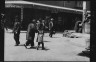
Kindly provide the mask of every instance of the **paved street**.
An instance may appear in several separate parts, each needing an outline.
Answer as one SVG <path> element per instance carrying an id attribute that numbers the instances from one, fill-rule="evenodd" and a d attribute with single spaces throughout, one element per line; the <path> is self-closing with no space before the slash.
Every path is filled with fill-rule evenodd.
<path id="1" fill-rule="evenodd" d="M 89 61 L 91 60 L 87 57 L 78 55 L 80 53 L 81 53 L 82 50 L 85 50 L 85 45 L 86 47 L 85 39 L 86 41 L 85 37 L 81 38 L 71 38 L 63 37 L 62 33 L 56 33 L 54 36 L 53 34 L 53 38 L 50 38 L 48 35 L 48 33 L 45 33 L 44 38 L 44 42 L 46 50 L 45 48 L 45 50 L 41 50 L 40 48 L 40 50 L 32 49 L 26 49 L 23 44 L 26 42 L 26 32 L 21 32 L 20 37 L 20 46 L 14 46 L 15 44 L 15 42 L 13 38 L 13 33 L 5 32 L 5 40 L 4 44 L 5 42 L 4 49 L 5 50 L 4 53 L 5 53 L 4 56 L 4 60 L 7 61 Z M 35 41 L 35 46 L 37 46 L 36 37 L 35 38 L 34 43 Z M 29 45 L 28 47 L 30 47 Z M 36 35 L 37 37 L 37 34 Z"/>

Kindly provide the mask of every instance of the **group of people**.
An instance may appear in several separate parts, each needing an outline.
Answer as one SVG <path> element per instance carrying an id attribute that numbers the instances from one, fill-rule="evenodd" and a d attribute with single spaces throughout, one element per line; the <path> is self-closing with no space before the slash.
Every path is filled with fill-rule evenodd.
<path id="1" fill-rule="evenodd" d="M 44 48 L 44 44 L 43 39 L 46 25 L 45 20 L 40 19 L 36 21 L 34 18 L 28 26 L 26 36 L 26 40 L 27 40 L 25 44 L 24 45 L 27 49 L 27 45 L 28 47 L 30 43 L 31 45 L 30 49 L 31 48 L 34 48 L 34 43 L 35 33 L 38 33 L 36 42 L 38 42 L 37 49 L 38 50 L 41 43 L 42 45 L 42 49 L 46 49 Z M 15 47 L 16 45 L 17 47 L 20 43 L 19 39 L 21 27 L 21 22 L 18 18 L 18 16 L 16 16 L 13 30 L 14 35 L 14 39 L 16 43 Z M 51 38 L 54 33 L 55 33 L 53 20 L 55 19 L 51 18 L 50 17 L 49 26 L 49 31 L 50 31 L 49 35 Z M 77 21 L 76 26 L 75 24 L 75 28 L 76 32 L 82 32 L 82 23 L 81 21 Z M 90 14 L 87 14 L 85 21 L 83 23 L 87 23 L 86 22 L 90 23 L 91 17 L 90 19 Z M 4 14 L 0 14 L 2 15 L 1 25 L 2 27 L 0 28 L 4 28 L 5 27 L 4 22 Z M 88 44 L 86 48 L 86 51 L 82 51 L 85 52 L 90 50 L 90 39 L 89 38 L 87 44 Z"/>
<path id="2" fill-rule="evenodd" d="M 28 26 L 26 36 L 26 40 L 27 40 L 25 44 L 23 45 L 27 48 L 28 45 L 31 44 L 31 47 L 29 48 L 34 48 L 34 43 L 35 33 L 38 33 L 36 42 L 38 42 L 37 49 L 38 50 L 41 43 L 42 45 L 42 49 L 46 49 L 44 47 L 43 36 L 44 38 L 45 25 L 45 21 L 41 19 L 36 21 L 34 18 L 31 22 L 31 23 L 28 24 Z M 16 45 L 14 46 L 18 46 L 20 43 L 19 38 L 21 26 L 21 23 L 18 19 L 18 17 L 16 17 L 14 25 L 13 34 L 14 32 L 14 40 L 16 41 Z M 53 33 L 53 18 L 51 18 L 49 24 L 49 29 L 50 31 L 49 36 L 52 37 Z"/>

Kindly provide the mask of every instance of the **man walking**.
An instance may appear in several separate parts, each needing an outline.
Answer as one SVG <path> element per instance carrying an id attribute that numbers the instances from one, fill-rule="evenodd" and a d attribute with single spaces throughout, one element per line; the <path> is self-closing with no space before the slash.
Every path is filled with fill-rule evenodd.
<path id="1" fill-rule="evenodd" d="M 29 48 L 34 48 L 34 42 L 35 32 L 37 32 L 35 21 L 35 18 L 32 22 L 32 24 L 31 22 L 28 26 L 27 35 L 26 33 L 26 38 L 27 42 L 23 45 L 27 48 L 28 45 L 31 44 L 31 47 Z"/>
<path id="2" fill-rule="evenodd" d="M 49 36 L 52 37 L 53 33 L 53 18 L 51 18 L 51 21 L 49 23 L 49 29 L 50 31 Z"/>
<path id="3" fill-rule="evenodd" d="M 14 46 L 18 46 L 20 44 L 19 37 L 20 33 L 20 29 L 21 25 L 19 19 L 18 21 L 18 16 L 16 16 L 14 26 L 13 30 L 14 34 L 14 40 L 16 41 L 16 45 Z"/>

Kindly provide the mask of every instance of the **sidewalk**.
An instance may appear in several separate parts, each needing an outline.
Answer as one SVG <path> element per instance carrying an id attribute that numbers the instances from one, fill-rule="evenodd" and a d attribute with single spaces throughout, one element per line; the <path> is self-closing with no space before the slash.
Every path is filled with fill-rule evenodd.
<path id="1" fill-rule="evenodd" d="M 63 37 L 63 35 L 59 33 L 56 33 L 54 36 L 53 34 L 53 38 L 51 38 L 49 37 L 49 33 L 45 33 L 44 38 L 44 42 L 46 50 L 42 50 L 30 49 L 26 49 L 23 44 L 26 42 L 26 33 L 21 33 L 20 36 L 20 46 L 14 46 L 15 44 L 15 42 L 13 38 L 13 33 L 11 34 L 7 32 L 5 34 L 5 45 L 4 50 L 5 48 L 4 52 L 5 52 L 4 56 L 4 60 L 7 61 L 89 61 L 89 58 L 77 55 L 81 52 L 81 51 L 85 49 L 85 43 L 84 39 L 80 38 L 71 38 Z M 35 41 L 35 46 L 37 46 L 36 37 L 35 38 L 34 43 Z M 30 47 L 29 45 L 28 47 Z M 37 34 L 36 35 L 37 37 Z"/>
<path id="2" fill-rule="evenodd" d="M 79 38 L 70 38 L 70 41 L 75 43 L 79 45 L 79 44 L 86 47 L 86 42 L 89 38 L 90 40 L 90 34 L 80 33 L 73 33 L 71 34 L 75 36 Z"/>
<path id="3" fill-rule="evenodd" d="M 76 32 L 73 33 L 71 34 L 74 35 L 79 38 L 67 38 L 68 39 L 72 42 L 77 43 L 75 44 L 79 44 L 85 46 L 86 46 L 86 41 L 89 37 L 90 39 L 90 34 L 80 33 L 74 33 Z M 66 37 L 63 37 L 63 32 L 56 32 L 56 34 L 52 36 L 56 36 L 55 37 L 57 36 L 58 38 L 58 36 L 62 38 L 64 38 Z M 7 31 L 5 29 L 5 32 L 11 32 L 13 31 L 10 29 Z M 21 33 L 25 33 L 25 35 L 27 31 L 20 31 Z M 50 33 L 46 32 L 45 36 L 47 34 L 48 35 Z M 72 31 L 73 32 L 73 30 L 69 30 Z M 63 40 L 64 40 L 65 39 L 63 39 Z M 79 40 L 79 41 L 78 42 L 78 40 Z"/>

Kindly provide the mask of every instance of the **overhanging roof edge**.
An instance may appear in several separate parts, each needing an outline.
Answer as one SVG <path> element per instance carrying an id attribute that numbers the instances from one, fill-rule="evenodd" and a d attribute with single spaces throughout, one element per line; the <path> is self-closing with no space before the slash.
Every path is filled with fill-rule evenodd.
<path id="1" fill-rule="evenodd" d="M 81 10 L 69 8 L 57 6 L 45 4 L 38 3 L 25 1 L 5 1 L 5 4 L 27 4 L 31 5 L 29 4 L 42 6 L 48 7 L 60 9 L 67 10 L 76 11 L 83 12 L 83 10 Z"/>

